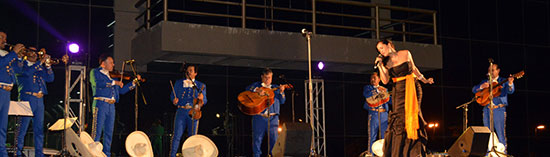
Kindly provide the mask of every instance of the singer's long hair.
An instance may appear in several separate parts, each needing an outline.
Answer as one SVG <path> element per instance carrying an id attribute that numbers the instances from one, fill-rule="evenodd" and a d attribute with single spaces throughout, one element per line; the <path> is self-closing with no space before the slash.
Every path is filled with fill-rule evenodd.
<path id="1" fill-rule="evenodd" d="M 393 43 L 390 39 L 386 38 L 387 39 L 381 39 L 381 40 L 377 42 L 377 44 L 379 43 L 383 43 L 382 44 L 390 46 L 393 49 L 395 49 L 395 47 Z M 385 67 L 386 66 L 388 61 L 389 61 L 390 57 L 388 56 L 383 56 L 382 63 Z M 378 52 L 380 56 L 381 54 L 375 46 L 377 52 Z"/>

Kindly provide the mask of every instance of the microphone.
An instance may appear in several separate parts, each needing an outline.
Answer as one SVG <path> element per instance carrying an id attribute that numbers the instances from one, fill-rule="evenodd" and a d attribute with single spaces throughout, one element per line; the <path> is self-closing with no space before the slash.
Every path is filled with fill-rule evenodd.
<path id="1" fill-rule="evenodd" d="M 135 62 L 135 59 L 132 59 L 124 62 L 127 64 L 130 64 Z"/>
<path id="2" fill-rule="evenodd" d="M 310 35 L 313 33 L 311 32 L 306 29 L 304 27 L 301 31 L 301 32 L 303 36 Z"/>
<path id="3" fill-rule="evenodd" d="M 378 65 L 380 61 L 376 61 L 374 65 L 374 69 L 377 69 L 378 68 L 377 64 Z M 376 58 L 382 58 L 383 57 L 380 53 Z"/>
<path id="4" fill-rule="evenodd" d="M 489 63 L 494 63 L 494 60 L 492 58 L 488 58 Z"/>

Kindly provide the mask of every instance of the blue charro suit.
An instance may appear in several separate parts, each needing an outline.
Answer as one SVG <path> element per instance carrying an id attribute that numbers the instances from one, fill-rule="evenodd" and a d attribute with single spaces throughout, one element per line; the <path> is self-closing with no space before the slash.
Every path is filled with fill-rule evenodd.
<path id="1" fill-rule="evenodd" d="M 507 82 L 502 85 L 501 94 L 498 96 L 493 98 L 493 104 L 500 107 L 493 109 L 493 113 L 494 127 L 500 143 L 501 143 L 507 146 L 506 134 L 505 130 L 506 116 L 506 108 L 508 105 L 507 95 L 514 93 L 515 89 L 513 84 L 511 85 Z M 483 108 L 483 122 L 485 127 L 490 127 L 490 108 L 489 110 L 490 103 Z M 479 84 L 473 87 L 472 92 L 475 93 L 481 91 L 480 86 L 484 83 L 488 81 L 488 78 Z M 507 79 L 507 78 L 498 77 L 497 80 L 499 83 Z"/>
<path id="2" fill-rule="evenodd" d="M 194 89 L 190 79 L 180 79 L 175 82 L 174 87 L 174 92 L 172 92 L 170 97 L 172 101 L 177 96 L 178 100 L 179 99 L 176 105 L 178 107 L 176 113 L 174 121 L 174 131 L 172 139 L 170 153 L 170 157 L 175 157 L 178 150 L 179 144 L 185 129 L 187 129 L 188 136 L 193 136 L 197 128 L 196 123 L 198 123 L 198 120 L 193 120 L 189 115 L 189 111 L 192 110 L 184 107 L 189 107 L 193 106 L 193 99 L 199 96 L 199 92 L 203 94 L 203 98 L 204 106 L 207 102 L 206 90 L 206 86 L 204 83 L 194 80 L 195 83 L 198 89 Z"/>
<path id="3" fill-rule="evenodd" d="M 44 101 L 43 97 L 32 95 L 40 93 L 43 95 L 47 95 L 48 91 L 45 83 L 50 83 L 54 81 L 54 75 L 53 71 L 51 67 L 46 67 L 41 65 L 40 61 L 35 62 L 37 63 L 32 63 L 28 61 L 24 61 L 23 66 L 21 72 L 17 76 L 19 96 L 19 101 L 28 101 L 30 105 L 33 115 L 33 117 L 21 117 L 20 126 L 16 142 L 17 150 L 17 155 L 20 156 L 24 145 L 24 138 L 26 134 L 29 124 L 32 119 L 33 123 L 34 141 L 35 149 L 35 156 L 40 157 L 44 156 L 43 151 L 43 142 L 44 134 L 43 136 L 44 105 Z"/>
<path id="4" fill-rule="evenodd" d="M 103 151 L 107 156 L 111 155 L 110 151 L 111 145 L 114 126 L 115 116 L 115 104 L 110 104 L 103 100 L 113 100 L 118 103 L 120 93 L 121 94 L 124 94 L 136 87 L 133 83 L 128 83 L 121 88 L 117 85 L 114 84 L 114 80 L 104 73 L 107 70 L 103 70 L 100 66 L 100 68 L 91 69 L 90 76 L 90 82 L 91 82 L 94 100 L 93 102 L 94 114 L 94 125 L 92 131 L 92 137 L 94 137 L 94 141 L 99 141 L 103 132 Z"/>
<path id="5" fill-rule="evenodd" d="M 368 118 L 369 124 L 368 122 L 369 134 L 369 148 L 372 147 L 372 145 L 378 138 L 379 127 L 380 127 L 381 131 L 381 139 L 384 139 L 384 134 L 387 128 L 388 122 L 388 113 L 389 107 L 388 107 L 391 102 L 391 98 L 388 102 L 376 107 L 370 107 L 366 101 L 365 102 L 363 106 L 364 109 L 368 111 Z M 378 89 L 371 85 L 366 85 L 365 87 L 364 85 L 363 95 L 365 99 L 370 97 L 382 91 L 379 91 Z M 371 154 L 373 153 L 371 148 L 369 149 Z M 379 126 L 379 120 L 378 118 L 380 118 L 380 125 L 382 126 Z M 387 89 L 383 87 L 381 88 L 384 88 L 387 92 Z M 380 112 L 378 112 L 382 110 L 384 111 Z"/>
<path id="6" fill-rule="evenodd" d="M 20 66 L 23 66 L 17 58 L 17 54 L 13 51 L 8 53 L 4 50 L 0 50 L 0 65 L 0 86 L 4 87 L 5 86 L 9 86 L 13 87 L 13 85 L 16 81 L 15 74 L 20 71 Z M 6 143 L 6 137 L 8 121 L 8 117 L 9 105 L 11 97 L 11 91 L 3 90 L 5 89 L 0 89 L 0 156 L 7 156 Z"/>
<path id="7" fill-rule="evenodd" d="M 269 149 L 270 147 L 269 154 L 271 152 L 278 136 L 279 117 L 280 111 L 280 104 L 284 104 L 286 99 L 283 92 L 281 95 L 280 89 L 274 91 L 275 96 L 273 104 L 268 108 L 261 112 L 260 114 L 264 114 L 268 113 L 271 115 L 269 121 L 269 130 L 267 126 L 268 122 L 268 118 L 264 117 L 261 115 L 254 115 L 252 118 L 252 126 L 253 132 L 252 130 L 253 146 L 253 153 L 254 157 L 258 157 L 262 154 L 261 149 L 261 144 L 265 133 L 268 132 L 269 140 Z M 254 91 L 256 88 L 260 87 L 275 88 L 280 87 L 277 85 L 264 86 L 263 83 L 259 82 L 255 82 L 247 87 L 246 90 L 250 91 Z"/>

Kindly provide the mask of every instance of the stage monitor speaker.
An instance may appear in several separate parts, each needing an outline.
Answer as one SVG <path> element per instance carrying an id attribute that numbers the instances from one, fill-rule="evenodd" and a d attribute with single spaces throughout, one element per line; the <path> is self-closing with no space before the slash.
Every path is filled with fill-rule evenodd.
<path id="1" fill-rule="evenodd" d="M 452 157 L 476 156 L 485 156 L 488 151 L 488 147 L 487 143 L 489 142 L 490 134 L 490 129 L 484 126 L 471 126 L 461 135 L 449 149 L 448 154 Z"/>
<path id="2" fill-rule="evenodd" d="M 282 128 L 282 132 L 280 133 L 273 149 L 272 153 L 274 157 L 293 156 L 298 157 L 309 156 L 310 152 L 310 148 L 312 137 L 312 129 L 309 123 L 285 123 Z"/>

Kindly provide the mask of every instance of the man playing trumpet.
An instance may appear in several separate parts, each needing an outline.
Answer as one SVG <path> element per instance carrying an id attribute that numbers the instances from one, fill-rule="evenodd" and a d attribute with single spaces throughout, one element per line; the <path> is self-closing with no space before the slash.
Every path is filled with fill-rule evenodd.
<path id="1" fill-rule="evenodd" d="M 50 64 L 46 60 L 50 59 L 50 55 L 44 54 L 40 61 L 37 53 L 36 48 L 31 47 L 27 49 L 26 58 L 23 62 L 23 66 L 21 70 L 17 75 L 18 88 L 20 101 L 29 101 L 31 109 L 34 116 L 32 117 L 22 117 L 18 122 L 20 125 L 15 143 L 17 147 L 16 152 L 17 156 L 21 156 L 22 151 L 24 144 L 24 140 L 29 124 L 32 118 L 33 124 L 34 139 L 35 151 L 35 156 L 38 157 L 44 156 L 43 151 L 43 141 L 44 137 L 43 132 L 44 106 L 44 102 L 43 97 L 48 94 L 46 83 L 54 82 L 54 74 Z"/>

